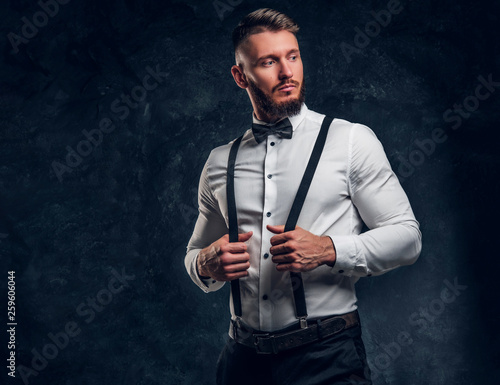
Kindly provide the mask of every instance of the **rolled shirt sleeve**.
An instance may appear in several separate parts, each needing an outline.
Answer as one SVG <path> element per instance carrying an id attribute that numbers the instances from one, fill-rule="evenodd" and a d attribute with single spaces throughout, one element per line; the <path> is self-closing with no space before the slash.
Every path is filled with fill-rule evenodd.
<path id="1" fill-rule="evenodd" d="M 332 269 L 333 273 L 354 276 L 380 275 L 399 266 L 413 264 L 417 259 L 421 250 L 421 233 L 407 197 L 389 163 L 381 144 L 371 129 L 363 125 L 355 124 L 350 132 L 347 175 L 349 194 L 355 209 L 352 215 L 359 215 L 369 230 L 361 234 L 344 235 L 326 234 L 331 237 L 336 249 L 336 262 Z"/>
<path id="2" fill-rule="evenodd" d="M 215 280 L 211 278 L 205 279 L 200 277 L 197 270 L 197 258 L 200 251 L 227 233 L 228 231 L 225 221 L 212 194 L 209 183 L 209 170 L 210 156 L 203 169 L 200 179 L 198 193 L 199 214 L 195 225 L 194 230 L 187 247 L 187 251 L 184 262 L 187 271 L 194 283 L 206 293 L 218 290 L 223 286 L 225 282 Z"/>

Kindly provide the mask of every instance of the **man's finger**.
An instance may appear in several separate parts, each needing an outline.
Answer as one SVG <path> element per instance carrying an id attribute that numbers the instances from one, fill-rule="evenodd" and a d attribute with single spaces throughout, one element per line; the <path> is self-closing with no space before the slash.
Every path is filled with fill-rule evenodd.
<path id="1" fill-rule="evenodd" d="M 285 225 L 278 225 L 277 226 L 273 225 L 267 225 L 266 228 L 270 231 L 275 234 L 280 234 L 284 232 Z"/>
<path id="2" fill-rule="evenodd" d="M 281 263 L 276 265 L 276 269 L 279 271 L 283 271 L 300 272 L 304 272 L 310 270 L 301 265 L 296 263 Z"/>
<path id="3" fill-rule="evenodd" d="M 279 234 L 274 236 L 270 239 L 270 242 L 272 246 L 280 245 L 285 243 L 291 239 L 290 234 L 290 232 L 286 232 L 286 233 Z"/>
<path id="4" fill-rule="evenodd" d="M 227 273 L 235 273 L 244 271 L 248 270 L 248 269 L 250 266 L 249 262 L 245 262 L 247 263 L 241 263 L 228 265 L 224 267 L 224 271 Z"/>
<path id="5" fill-rule="evenodd" d="M 274 255 L 272 258 L 273 263 L 281 264 L 284 263 L 290 263 L 294 261 L 295 260 L 294 257 L 289 254 L 283 254 L 281 255 Z"/>
<path id="6" fill-rule="evenodd" d="M 238 234 L 238 241 L 241 242 L 245 242 L 251 238 L 254 232 L 250 231 L 249 232 L 240 234 Z"/>
<path id="7" fill-rule="evenodd" d="M 245 243 L 241 242 L 237 242 L 233 243 L 228 243 L 222 246 L 221 245 L 221 250 L 224 254 L 226 252 L 229 253 L 242 253 L 246 251 L 247 250 L 247 246 Z"/>
<path id="8" fill-rule="evenodd" d="M 237 253 L 241 253 L 246 251 L 247 249 L 247 245 L 243 242 L 245 242 L 250 239 L 253 234 L 252 230 L 251 232 L 243 233 L 238 235 L 238 242 L 230 242 L 223 244 L 220 248 L 222 252 Z"/>
<path id="9" fill-rule="evenodd" d="M 276 255 L 288 253 L 295 251 L 291 244 L 292 243 L 287 243 L 288 239 L 286 238 L 277 238 L 278 236 L 273 240 L 272 238 L 271 243 L 273 245 L 269 250 L 272 255 Z"/>
<path id="10" fill-rule="evenodd" d="M 248 262 L 250 258 L 249 254 L 246 251 L 245 253 L 241 253 L 235 254 L 229 253 L 221 256 L 221 262 L 225 265 L 241 263 Z"/>
<path id="11" fill-rule="evenodd" d="M 293 268 L 291 263 L 279 263 L 281 264 L 277 264 L 276 267 L 277 271 L 293 271 Z"/>

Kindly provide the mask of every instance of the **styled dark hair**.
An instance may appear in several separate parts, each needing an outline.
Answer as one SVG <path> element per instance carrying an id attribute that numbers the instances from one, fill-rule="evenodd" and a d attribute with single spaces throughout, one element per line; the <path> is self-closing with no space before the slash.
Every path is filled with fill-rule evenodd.
<path id="1" fill-rule="evenodd" d="M 251 35 L 267 31 L 277 31 L 286 30 L 296 35 L 300 27 L 288 16 L 275 10 L 268 8 L 262 8 L 251 13 L 244 17 L 233 31 L 232 36 L 234 51 L 236 52 L 241 43 Z"/>

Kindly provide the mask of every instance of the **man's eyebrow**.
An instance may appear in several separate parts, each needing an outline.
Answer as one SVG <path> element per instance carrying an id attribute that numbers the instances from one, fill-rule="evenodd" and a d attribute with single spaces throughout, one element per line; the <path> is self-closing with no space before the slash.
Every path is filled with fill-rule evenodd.
<path id="1" fill-rule="evenodd" d="M 269 53 L 271 54 L 264 55 L 260 57 L 255 61 L 258 62 L 259 62 L 264 59 L 269 58 L 276 58 L 277 56 L 277 55 L 273 53 Z M 286 53 L 286 57 L 287 56 L 294 53 L 298 53 L 300 52 L 298 48 L 294 48 L 290 50 Z"/>

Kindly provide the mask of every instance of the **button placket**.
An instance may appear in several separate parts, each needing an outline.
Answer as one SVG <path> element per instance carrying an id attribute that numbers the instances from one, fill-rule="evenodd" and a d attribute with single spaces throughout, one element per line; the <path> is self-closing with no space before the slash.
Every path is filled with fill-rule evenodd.
<path id="1" fill-rule="evenodd" d="M 277 194 L 277 187 L 275 175 L 277 158 L 276 143 L 278 142 L 276 138 L 271 135 L 267 139 L 267 146 L 263 172 L 264 195 L 264 199 L 262 223 L 261 254 L 259 289 L 259 311 L 260 315 L 259 320 L 260 328 L 264 330 L 274 323 L 269 317 L 273 315 L 270 307 L 272 301 L 269 301 L 269 294 L 272 290 L 273 270 L 275 267 L 269 254 L 270 240 L 273 235 L 266 227 L 269 224 L 275 224 L 273 214 L 276 208 Z"/>

